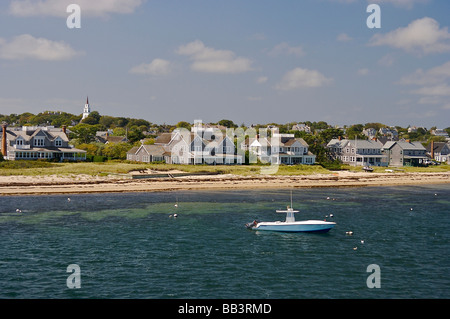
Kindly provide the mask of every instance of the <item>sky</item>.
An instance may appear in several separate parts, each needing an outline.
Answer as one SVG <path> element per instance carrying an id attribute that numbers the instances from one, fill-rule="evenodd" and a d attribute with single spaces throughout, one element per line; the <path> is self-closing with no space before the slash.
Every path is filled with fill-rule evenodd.
<path id="1" fill-rule="evenodd" d="M 375 122 L 391 125 L 447 128 L 450 124 L 450 1 L 444 0 L 125 0 L 1 0 L 0 5 L 0 114 L 53 111 L 81 114 L 88 95 L 92 111 L 105 115 L 144 119 L 157 124 L 175 124 L 180 121 L 215 122 L 228 118 L 239 125 L 312 121 L 324 121 L 332 125 L 348 125 Z M 74 11 L 66 9 L 69 4 L 77 4 L 80 9 L 80 19 L 72 19 Z M 371 4 L 379 4 L 379 19 L 374 19 L 374 11 L 366 9 Z M 79 20 L 80 28 L 68 28 L 68 16 L 72 24 Z M 369 28 L 367 21 L 380 23 L 380 28 Z"/>

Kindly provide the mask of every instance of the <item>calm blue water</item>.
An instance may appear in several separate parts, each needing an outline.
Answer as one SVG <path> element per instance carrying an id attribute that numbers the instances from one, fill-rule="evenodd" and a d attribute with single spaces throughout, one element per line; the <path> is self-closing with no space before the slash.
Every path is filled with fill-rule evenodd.
<path id="1" fill-rule="evenodd" d="M 267 221 L 278 220 L 284 217 L 274 212 L 289 204 L 290 190 L 220 191 L 204 191 L 85 195 L 59 196 L 15 197 L 0 197 L 0 298 L 296 298 L 450 298 L 450 184 L 436 186 L 297 189 L 293 191 L 294 207 L 301 210 L 296 219 L 322 219 L 331 212 L 337 225 L 328 234 L 287 234 L 245 230 L 244 224 L 256 218 Z M 66 271 L 69 264 L 78 264 L 81 270 L 81 289 L 69 289 L 65 283 L 69 275 Z M 377 264 L 380 268 L 380 288 L 369 289 L 365 282 L 370 273 L 366 271 L 369 264 Z M 169 218 L 172 213 L 178 213 L 178 218 Z M 351 229 L 353 236 L 345 235 Z"/>

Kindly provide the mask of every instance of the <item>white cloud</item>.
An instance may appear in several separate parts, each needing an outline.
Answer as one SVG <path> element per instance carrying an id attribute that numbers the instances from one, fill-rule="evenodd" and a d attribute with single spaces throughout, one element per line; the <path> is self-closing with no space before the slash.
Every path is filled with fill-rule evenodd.
<path id="1" fill-rule="evenodd" d="M 207 47 L 199 40 L 197 40 L 181 46 L 176 50 L 176 54 L 189 56 L 192 61 L 191 69 L 198 72 L 213 73 L 229 73 L 229 74 L 246 72 L 252 70 L 251 65 L 252 62 L 249 59 L 241 57 L 237 57 L 234 52 L 227 50 L 219 50 Z"/>
<path id="2" fill-rule="evenodd" d="M 357 73 L 360 75 L 365 76 L 363 75 L 368 75 L 369 73 L 369 69 L 365 68 L 360 68 L 362 69 L 359 69 Z"/>
<path id="3" fill-rule="evenodd" d="M 429 85 L 441 83 L 446 80 L 450 78 L 450 60 L 442 65 L 435 67 L 425 71 L 421 69 L 417 69 L 414 73 L 403 77 L 399 82 L 399 84 L 408 85 Z"/>
<path id="4" fill-rule="evenodd" d="M 398 84 L 419 87 L 412 90 L 408 93 L 421 96 L 417 102 L 418 104 L 427 105 L 438 105 L 436 104 L 444 105 L 440 108 L 445 109 L 448 104 L 448 100 L 450 95 L 450 86 L 449 82 L 450 78 L 450 61 L 449 61 L 441 65 L 428 69 L 429 70 L 418 69 L 413 73 L 402 77 Z"/>
<path id="5" fill-rule="evenodd" d="M 268 81 L 268 77 L 266 76 L 260 76 L 262 77 L 258 77 L 256 80 L 256 82 L 260 84 L 265 83 Z"/>
<path id="6" fill-rule="evenodd" d="M 134 12 L 136 8 L 142 4 L 144 0 L 75 0 L 39 0 L 35 1 L 27 0 L 14 0 L 10 2 L 9 10 L 10 14 L 21 17 L 38 16 L 45 16 L 66 17 L 69 15 L 66 11 L 67 6 L 72 3 L 77 3 L 80 7 L 82 16 L 105 16 L 117 13 L 122 14 L 126 14 Z"/>
<path id="7" fill-rule="evenodd" d="M 171 69 L 171 64 L 169 61 L 161 59 L 155 59 L 150 63 L 146 64 L 146 63 L 141 64 L 134 67 L 130 70 L 130 73 L 137 74 L 146 74 L 159 76 L 160 75 L 167 75 L 170 73 Z"/>
<path id="8" fill-rule="evenodd" d="M 391 54 L 387 54 L 378 60 L 378 64 L 382 66 L 390 66 L 394 63 L 395 59 L 393 55 Z"/>
<path id="9" fill-rule="evenodd" d="M 417 3 L 424 4 L 429 2 L 429 0 L 368 0 L 368 2 L 373 3 L 383 4 L 386 3 L 392 4 L 398 7 L 404 7 L 410 9 Z"/>
<path id="10" fill-rule="evenodd" d="M 283 42 L 274 47 L 274 48 L 267 53 L 271 56 L 285 55 L 289 55 L 302 56 L 306 54 L 303 50 L 301 46 L 293 47 L 288 44 L 289 43 Z"/>
<path id="11" fill-rule="evenodd" d="M 436 20 L 425 16 L 424 18 L 413 21 L 406 27 L 402 27 L 385 34 L 377 34 L 372 37 L 369 43 L 372 46 L 378 46 L 385 45 L 404 50 L 408 52 L 421 55 L 424 54 L 450 52 L 450 34 L 448 31 L 447 27 L 441 28 Z"/>
<path id="12" fill-rule="evenodd" d="M 67 44 L 61 41 L 54 41 L 44 38 L 36 38 L 28 34 L 24 34 L 15 37 L 9 42 L 3 39 L 0 39 L 0 58 L 10 60 L 23 60 L 28 59 L 52 61 L 68 60 L 78 55 L 84 54 L 82 52 L 78 52 L 73 49 Z"/>
<path id="13" fill-rule="evenodd" d="M 307 88 L 320 87 L 330 83 L 334 80 L 326 77 L 318 71 L 314 70 L 303 69 L 298 67 L 286 73 L 283 77 L 281 81 L 276 87 L 276 89 L 285 91 L 297 89 L 302 88 Z"/>
<path id="14" fill-rule="evenodd" d="M 436 96 L 450 96 L 450 86 L 446 84 L 438 84 L 440 85 L 422 87 L 416 90 L 413 90 L 412 93 L 423 95 Z"/>
<path id="15" fill-rule="evenodd" d="M 354 39 L 345 33 L 342 33 L 337 36 L 336 40 L 340 42 L 349 42 L 353 40 Z"/>

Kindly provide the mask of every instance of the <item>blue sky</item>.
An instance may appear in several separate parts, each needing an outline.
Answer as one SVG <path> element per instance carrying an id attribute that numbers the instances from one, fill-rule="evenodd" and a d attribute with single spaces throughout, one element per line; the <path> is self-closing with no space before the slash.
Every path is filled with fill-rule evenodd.
<path id="1" fill-rule="evenodd" d="M 236 124 L 279 123 L 323 120 L 335 125 L 375 122 L 405 127 L 409 125 L 444 128 L 450 126 L 450 0 L 294 0 L 230 0 L 224 1 L 202 0 L 77 0 L 11 0 L 0 2 L 0 114 L 58 110 L 80 115 L 88 94 L 92 109 L 103 115 L 143 118 L 158 124 L 200 119 L 207 123 L 231 118 Z M 378 3 L 381 10 L 381 29 L 368 29 L 366 7 L 371 3 Z M 81 11 L 81 29 L 68 29 L 66 6 L 71 3 L 79 4 Z"/>

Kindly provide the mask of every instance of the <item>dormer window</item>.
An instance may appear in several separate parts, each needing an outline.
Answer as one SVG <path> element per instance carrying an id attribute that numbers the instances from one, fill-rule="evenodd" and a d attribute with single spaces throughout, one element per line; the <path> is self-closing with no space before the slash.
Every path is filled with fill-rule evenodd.
<path id="1" fill-rule="evenodd" d="M 22 138 L 18 138 L 16 141 L 16 145 L 24 145 L 24 140 Z"/>
<path id="2" fill-rule="evenodd" d="M 44 140 L 44 138 L 42 137 L 35 137 L 34 140 L 34 146 L 43 146 L 45 145 Z"/>
<path id="3" fill-rule="evenodd" d="M 62 140 L 58 137 L 55 141 L 55 146 L 57 147 L 61 147 L 62 145 Z"/>

